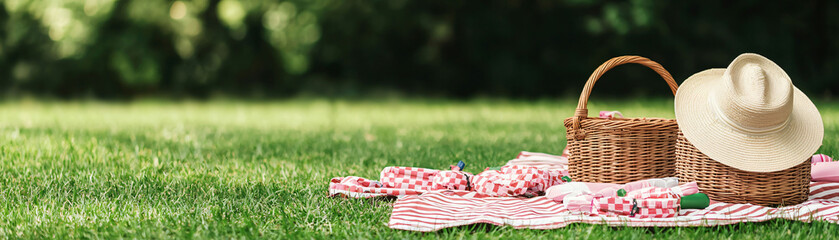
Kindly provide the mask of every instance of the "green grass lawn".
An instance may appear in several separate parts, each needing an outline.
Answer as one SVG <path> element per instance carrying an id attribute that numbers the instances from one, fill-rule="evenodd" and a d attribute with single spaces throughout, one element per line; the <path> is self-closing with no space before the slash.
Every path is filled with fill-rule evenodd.
<path id="1" fill-rule="evenodd" d="M 649 238 L 683 239 L 687 238 L 776 239 L 837 238 L 839 226 L 825 223 L 803 223 L 783 220 L 707 228 L 631 228 L 578 224 L 555 230 L 523 230 L 485 225 L 468 226 L 427 233 L 392 230 L 387 227 L 392 201 L 355 199 L 326 198 L 328 180 L 333 177 L 351 175 L 377 179 L 382 168 L 388 166 L 410 166 L 442 169 L 460 160 L 466 161 L 468 171 L 501 165 L 523 150 L 560 153 L 565 143 L 563 119 L 572 115 L 575 102 L 439 101 L 343 101 L 297 100 L 271 103 L 229 102 L 188 103 L 140 102 L 128 104 L 18 102 L 0 103 L 0 238 L 25 238 L 81 237 L 88 238 L 255 238 L 415 238 L 419 237 L 470 238 Z M 598 101 L 594 100 L 590 111 L 619 110 L 630 116 L 673 117 L 671 101 Z M 839 151 L 839 103 L 817 103 L 826 125 L 826 141 L 820 152 L 836 156 Z"/>

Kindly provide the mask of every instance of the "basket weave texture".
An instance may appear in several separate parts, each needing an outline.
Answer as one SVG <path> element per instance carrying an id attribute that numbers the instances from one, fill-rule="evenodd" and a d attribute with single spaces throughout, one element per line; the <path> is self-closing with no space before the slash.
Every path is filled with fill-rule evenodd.
<path id="1" fill-rule="evenodd" d="M 659 64 L 646 58 L 637 56 L 622 56 L 613 58 L 599 66 L 589 78 L 581 94 L 574 117 L 565 119 L 567 146 L 570 154 L 569 163 L 569 171 L 575 181 L 609 183 L 623 183 L 652 178 L 670 177 L 675 176 L 675 147 L 678 129 L 676 121 L 672 119 L 654 118 L 625 118 L 605 119 L 588 117 L 587 103 L 594 83 L 608 70 L 619 65 L 629 63 L 636 63 L 649 67 L 660 75 L 670 87 L 674 95 L 678 86 L 670 74 Z"/>
<path id="2" fill-rule="evenodd" d="M 707 194 L 712 200 L 730 203 L 746 203 L 771 207 L 795 205 L 807 201 L 809 192 L 811 163 L 808 158 L 800 164 L 789 169 L 773 172 L 750 172 L 733 168 L 713 160 L 698 150 L 679 131 L 676 154 L 676 171 L 680 182 L 696 181 L 701 192 Z"/>

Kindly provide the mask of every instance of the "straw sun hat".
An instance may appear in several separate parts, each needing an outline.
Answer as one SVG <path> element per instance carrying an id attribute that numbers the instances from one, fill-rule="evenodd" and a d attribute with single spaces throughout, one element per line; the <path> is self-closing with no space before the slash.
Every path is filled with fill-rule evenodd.
<path id="1" fill-rule="evenodd" d="M 750 53 L 739 55 L 726 69 L 709 69 L 690 76 L 678 89 L 675 100 L 675 113 L 678 124 L 685 136 L 696 148 L 709 157 L 721 163 L 741 170 L 755 172 L 772 172 L 786 169 L 800 164 L 809 158 L 822 144 L 824 129 L 822 120 L 817 109 L 808 97 L 793 85 L 791 79 L 777 64 L 762 56 Z"/>

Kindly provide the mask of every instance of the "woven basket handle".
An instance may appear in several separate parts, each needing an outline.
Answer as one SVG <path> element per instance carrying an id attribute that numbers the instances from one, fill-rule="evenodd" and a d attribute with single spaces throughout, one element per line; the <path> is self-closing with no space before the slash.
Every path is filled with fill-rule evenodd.
<path id="1" fill-rule="evenodd" d="M 580 121 L 588 116 L 587 103 L 593 87 L 597 80 L 607 71 L 619 65 L 630 63 L 636 63 L 646 66 L 659 74 L 666 82 L 675 96 L 678 86 L 670 73 L 659 64 L 647 58 L 638 56 L 618 56 L 620 57 L 615 57 L 601 64 L 592 74 L 587 81 L 580 96 L 572 124 L 572 128 L 577 130 L 575 137 L 577 140 L 581 140 L 585 138 L 585 133 L 580 127 Z"/>

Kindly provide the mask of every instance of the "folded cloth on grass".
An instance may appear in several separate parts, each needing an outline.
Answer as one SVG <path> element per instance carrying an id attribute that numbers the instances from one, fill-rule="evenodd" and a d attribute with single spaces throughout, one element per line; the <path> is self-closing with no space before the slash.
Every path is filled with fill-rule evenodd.
<path id="1" fill-rule="evenodd" d="M 409 195 L 417 195 L 428 191 L 441 190 L 468 190 L 470 185 L 469 180 L 471 174 L 467 172 L 457 171 L 443 171 L 423 168 L 403 167 L 385 167 L 380 175 L 380 181 L 371 180 L 359 177 L 352 176 L 348 177 L 337 177 L 330 180 L 328 196 L 334 196 L 339 195 L 354 198 L 366 198 L 388 196 L 392 196 L 399 197 Z"/>
<path id="2" fill-rule="evenodd" d="M 353 176 L 347 177 L 337 177 L 330 180 L 328 191 L 328 196 L 344 196 L 352 198 L 365 198 L 389 196 L 395 196 L 416 195 L 425 192 L 424 190 L 403 189 L 395 188 L 386 188 L 381 182 L 364 178 Z"/>
<path id="3" fill-rule="evenodd" d="M 680 211 L 679 216 L 668 218 L 637 218 L 617 215 L 607 216 L 573 213 L 564 206 L 545 197 L 524 198 L 506 197 L 486 197 L 450 194 L 443 192 L 431 192 L 417 196 L 409 196 L 398 199 L 395 203 L 388 226 L 397 229 L 428 232 L 451 227 L 481 223 L 485 223 L 502 226 L 507 225 L 517 228 L 542 229 L 551 229 L 560 228 L 572 223 L 606 224 L 612 226 L 662 227 L 671 226 L 712 226 L 733 224 L 743 222 L 759 222 L 774 219 L 786 219 L 806 222 L 817 221 L 825 221 L 839 224 L 839 183 L 812 183 L 810 189 L 810 200 L 798 205 L 779 208 L 773 208 L 747 204 L 732 204 L 717 202 L 702 210 L 689 209 Z"/>

